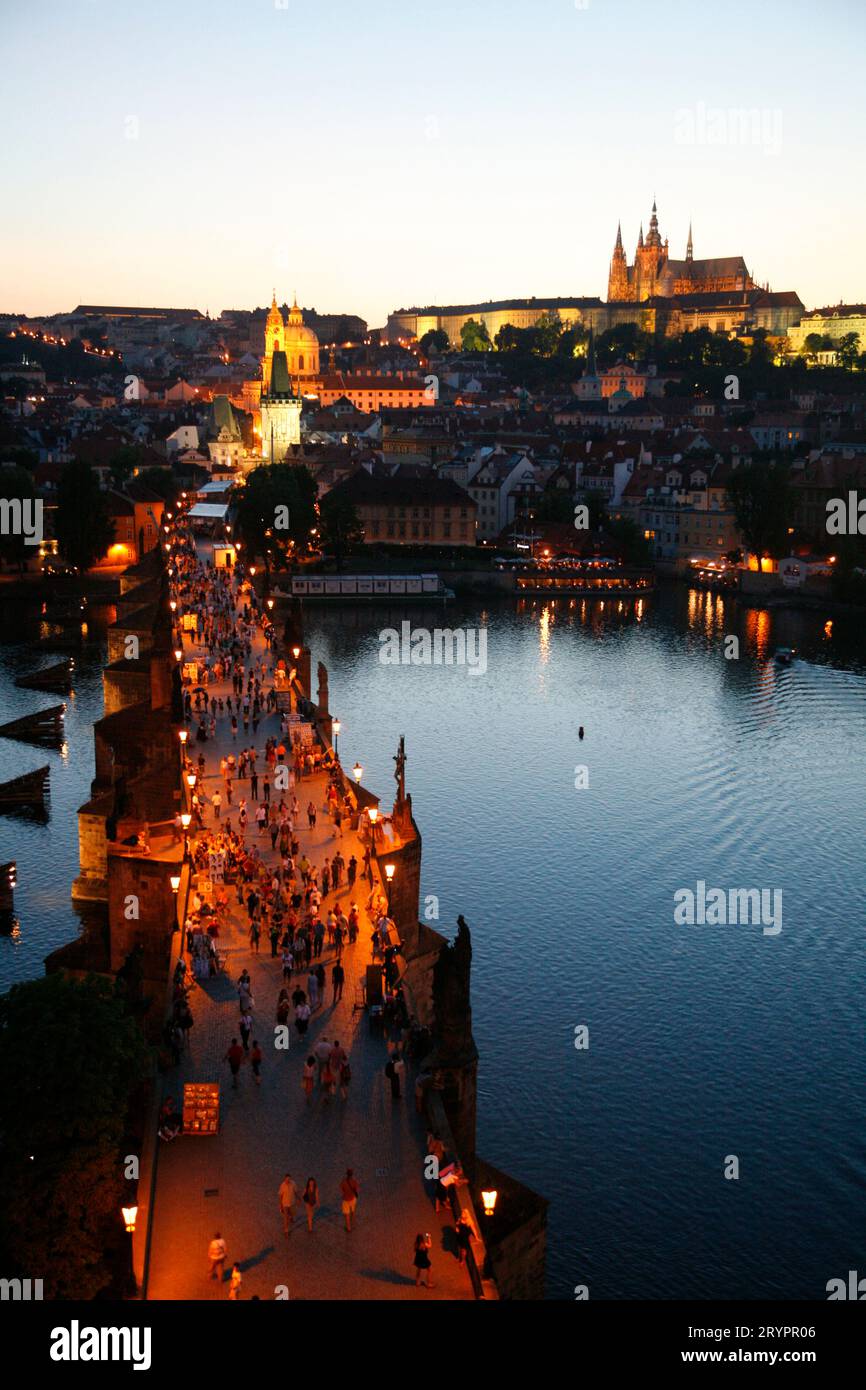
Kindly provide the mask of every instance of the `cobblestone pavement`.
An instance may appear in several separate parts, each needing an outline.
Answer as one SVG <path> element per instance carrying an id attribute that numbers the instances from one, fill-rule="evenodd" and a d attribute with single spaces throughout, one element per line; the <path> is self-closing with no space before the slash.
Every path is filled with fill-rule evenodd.
<path id="1" fill-rule="evenodd" d="M 326 944 L 323 958 L 329 980 L 325 1002 L 313 1015 L 306 1041 L 300 1043 L 292 1026 L 290 1050 L 276 1050 L 274 1033 L 277 995 L 283 983 L 281 965 L 263 936 L 260 955 L 250 949 L 245 912 L 230 885 L 231 915 L 219 943 L 228 956 L 225 973 L 194 988 L 191 998 L 194 1024 L 182 1063 L 163 1078 L 162 1091 L 180 1103 L 184 1081 L 220 1081 L 221 1127 L 218 1136 L 182 1136 L 169 1143 L 159 1142 L 147 1295 L 149 1299 L 213 1299 L 228 1296 L 228 1273 L 235 1260 L 243 1271 L 242 1298 L 272 1299 L 283 1286 L 291 1299 L 470 1299 L 473 1295 L 467 1272 L 457 1262 L 451 1213 L 434 1214 L 431 1186 L 424 1181 L 425 1125 L 415 1109 L 413 1069 L 407 1064 L 401 1100 L 393 1100 L 384 1070 L 388 1052 L 382 1036 L 372 1036 L 366 1012 L 354 1009 L 357 989 L 371 954 L 366 906 L 369 885 L 359 879 L 355 886 L 323 899 L 322 916 L 335 901 L 360 904 L 362 925 L 357 942 L 343 951 L 346 980 L 343 998 L 334 1004 L 330 969 L 335 955 Z M 316 1090 L 308 1103 L 300 1083 L 304 1060 L 321 1037 L 338 1039 L 349 1054 L 352 1075 L 347 1102 Z M 302 780 L 296 792 L 301 805 L 300 849 L 318 866 L 337 849 L 333 825 L 322 809 L 326 780 L 323 774 Z M 264 1054 L 260 1087 L 248 1065 L 243 1065 L 235 1091 L 224 1052 L 238 1031 L 237 978 L 245 966 L 252 975 L 254 1031 Z M 219 780 L 219 757 L 255 742 L 260 779 L 266 738 L 279 732 L 279 716 L 263 717 L 254 740 L 240 730 L 233 741 L 228 716 L 217 720 L 217 739 L 203 745 L 207 760 L 205 790 L 209 798 Z M 320 1204 L 310 1233 L 299 1201 L 289 1238 L 283 1233 L 276 1192 L 287 1170 L 301 1190 L 310 1175 L 318 1181 Z M 433 1289 L 415 1288 L 412 1260 L 416 1233 L 430 1231 Z M 257 842 L 268 863 L 275 862 L 269 836 L 256 833 L 248 779 L 235 779 L 234 807 L 222 806 L 224 821 L 244 795 L 248 801 L 247 840 Z M 339 1184 L 347 1167 L 353 1168 L 361 1186 L 353 1232 L 344 1231 Z M 207 1244 L 218 1229 L 228 1245 L 224 1283 L 208 1278 Z M 363 866 L 363 849 L 353 831 L 347 829 L 340 845 L 347 862 L 352 852 Z M 309 799 L 319 808 L 316 829 L 305 830 Z M 231 692 L 227 681 L 208 690 L 224 697 Z M 260 634 L 254 646 L 254 658 L 265 651 Z M 215 823 L 208 805 L 205 826 Z"/>

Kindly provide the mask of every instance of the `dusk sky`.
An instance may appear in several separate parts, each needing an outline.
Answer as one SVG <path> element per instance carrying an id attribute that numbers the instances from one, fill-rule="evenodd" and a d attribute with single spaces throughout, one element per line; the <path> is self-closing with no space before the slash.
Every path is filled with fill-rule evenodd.
<path id="1" fill-rule="evenodd" d="M 864 0 L 663 1 L 659 6 L 630 0 L 445 0 L 433 5 L 385 0 L 182 0 L 0 0 L 4 187 L 0 312 L 51 313 L 85 302 L 223 309 L 264 304 L 272 292 L 323 312 L 357 312 L 377 327 L 395 307 L 522 296 L 603 295 L 618 217 L 629 259 L 656 194 L 661 232 L 682 257 L 691 217 L 696 257 L 743 254 L 756 280 L 799 292 L 807 307 L 866 300 L 862 247 L 864 215 L 862 65 L 866 27 Z"/>

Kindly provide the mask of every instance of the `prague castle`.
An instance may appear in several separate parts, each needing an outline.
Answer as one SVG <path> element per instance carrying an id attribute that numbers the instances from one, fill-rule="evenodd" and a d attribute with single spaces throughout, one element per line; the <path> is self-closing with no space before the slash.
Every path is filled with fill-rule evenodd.
<path id="1" fill-rule="evenodd" d="M 654 200 L 646 239 L 641 226 L 633 265 L 627 263 L 619 225 L 608 280 L 607 302 L 641 302 L 658 296 L 666 298 L 702 293 L 740 293 L 757 288 L 741 255 L 711 259 L 694 259 L 692 233 L 690 225 L 684 260 L 670 259 L 667 237 L 663 242 L 659 229 L 656 204 Z"/>

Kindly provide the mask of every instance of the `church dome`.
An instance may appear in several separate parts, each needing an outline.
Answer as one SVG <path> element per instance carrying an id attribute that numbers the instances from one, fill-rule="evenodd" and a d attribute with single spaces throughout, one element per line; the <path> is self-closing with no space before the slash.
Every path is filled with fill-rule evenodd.
<path id="1" fill-rule="evenodd" d="M 295 301 L 287 317 L 284 340 L 290 373 L 296 376 L 316 376 L 319 371 L 319 341 L 315 331 L 304 324 L 301 310 Z"/>

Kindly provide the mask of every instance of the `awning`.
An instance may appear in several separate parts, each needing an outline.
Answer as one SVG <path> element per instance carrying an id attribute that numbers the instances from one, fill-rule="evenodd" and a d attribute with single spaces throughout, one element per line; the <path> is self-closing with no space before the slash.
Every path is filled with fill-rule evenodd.
<path id="1" fill-rule="evenodd" d="M 191 519 L 224 520 L 228 510 L 228 504 L 204 503 L 196 503 L 186 515 Z"/>

